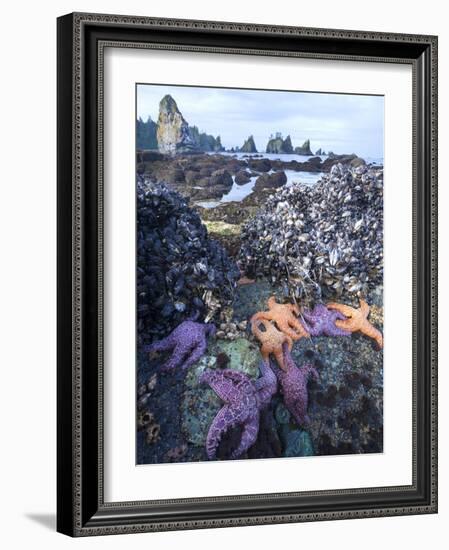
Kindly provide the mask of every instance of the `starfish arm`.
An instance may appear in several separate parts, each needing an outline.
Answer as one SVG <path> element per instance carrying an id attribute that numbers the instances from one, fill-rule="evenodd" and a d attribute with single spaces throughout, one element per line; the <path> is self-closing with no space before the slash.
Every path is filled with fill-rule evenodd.
<path id="1" fill-rule="evenodd" d="M 251 320 L 251 326 L 252 332 L 257 339 L 258 337 L 259 341 L 263 341 L 263 334 L 265 334 L 259 327 L 259 323 L 265 327 L 266 325 L 266 320 L 262 318 L 254 319 L 254 316 L 253 316 Z M 260 314 L 255 314 L 255 315 L 259 315 Z M 262 313 L 264 312 L 260 312 L 258 313 Z"/>
<path id="2" fill-rule="evenodd" d="M 222 371 L 224 376 L 230 380 L 234 381 L 235 383 L 248 382 L 249 380 L 248 376 L 244 373 L 243 372 L 230 369 L 226 369 Z"/>
<path id="3" fill-rule="evenodd" d="M 273 350 L 273 354 L 275 357 L 278 364 L 281 369 L 285 371 L 287 370 L 285 365 L 284 362 L 284 358 L 282 350 L 278 348 L 279 349 Z"/>
<path id="4" fill-rule="evenodd" d="M 206 452 L 209 459 L 215 459 L 218 446 L 224 433 L 231 427 L 232 423 L 230 420 L 229 409 L 227 405 L 221 408 L 213 420 L 209 428 L 206 440 Z"/>
<path id="5" fill-rule="evenodd" d="M 308 334 L 304 327 L 299 320 L 300 319 L 294 318 L 293 317 L 287 320 L 288 327 L 292 328 L 296 338 L 300 337 L 299 338 L 303 337 L 308 336 Z"/>
<path id="6" fill-rule="evenodd" d="M 313 312 L 309 310 L 304 310 L 302 313 L 303 318 L 308 322 L 313 323 L 315 319 L 314 318 Z"/>
<path id="7" fill-rule="evenodd" d="M 307 365 L 307 376 L 309 381 L 311 379 L 316 381 L 319 380 L 319 374 L 316 368 L 312 367 L 311 365 Z"/>
<path id="8" fill-rule="evenodd" d="M 268 300 L 267 304 L 268 304 L 269 309 L 271 309 L 277 305 L 278 305 L 276 301 L 276 297 L 275 296 L 271 296 Z"/>
<path id="9" fill-rule="evenodd" d="M 291 303 L 290 308 L 292 312 L 293 313 L 298 316 L 300 313 L 300 309 L 298 305 L 296 304 L 292 304 Z"/>
<path id="10" fill-rule="evenodd" d="M 241 400 L 243 394 L 250 395 L 255 393 L 255 389 L 253 385 L 253 382 L 245 373 L 238 371 L 230 369 L 226 369 L 223 371 L 225 378 L 232 382 L 234 390 L 232 397 L 235 402 Z"/>
<path id="11" fill-rule="evenodd" d="M 271 347 L 267 344 L 263 344 L 261 348 L 261 354 L 265 362 L 269 361 L 269 356 L 271 352 Z"/>
<path id="12" fill-rule="evenodd" d="M 259 401 L 259 409 L 266 408 L 270 404 L 272 396 L 276 393 L 277 385 L 277 380 L 275 380 L 274 383 L 270 382 L 265 382 L 264 385 L 257 390 L 257 393 Z"/>
<path id="13" fill-rule="evenodd" d="M 347 319 L 340 311 L 334 310 L 333 309 L 331 318 L 335 321 L 336 320 L 345 320 Z"/>
<path id="14" fill-rule="evenodd" d="M 334 324 L 329 324 L 327 327 L 326 331 L 326 335 L 331 337 L 346 336 L 350 336 L 351 332 L 340 327 Z"/>
<path id="15" fill-rule="evenodd" d="M 367 318 L 370 310 L 370 308 L 367 302 L 361 299 L 360 300 L 360 309 L 364 318 Z"/>
<path id="16" fill-rule="evenodd" d="M 168 371 L 176 368 L 182 365 L 185 355 L 185 350 L 181 345 L 175 346 L 172 354 L 166 362 L 160 366 L 160 370 L 164 371 Z"/>
<path id="17" fill-rule="evenodd" d="M 335 322 L 335 326 L 340 329 L 351 332 L 354 332 L 358 330 L 358 328 L 355 324 L 352 319 L 346 319 L 344 320 L 336 320 Z"/>
<path id="18" fill-rule="evenodd" d="M 255 313 L 251 318 L 251 323 L 253 323 L 253 321 L 258 321 L 265 320 L 269 321 L 273 319 L 273 314 L 269 311 L 262 311 Z"/>
<path id="19" fill-rule="evenodd" d="M 260 399 L 264 404 L 269 402 L 276 391 L 277 387 L 277 380 L 276 376 L 268 364 L 263 361 L 259 367 L 262 375 L 261 377 L 254 381 L 254 386 L 258 393 Z"/>
<path id="20" fill-rule="evenodd" d="M 293 416 L 299 426 L 301 426 L 305 424 L 307 413 L 307 400 L 298 399 L 298 398 L 296 399 L 285 399 L 285 404 L 287 408 Z"/>
<path id="21" fill-rule="evenodd" d="M 347 317 L 351 317 L 352 316 L 354 312 L 354 308 L 351 307 L 343 304 L 340 304 L 332 302 L 327 304 L 327 308 L 329 309 L 336 310 L 340 312 Z"/>
<path id="22" fill-rule="evenodd" d="M 276 322 L 280 331 L 284 333 L 286 335 L 294 339 L 298 339 L 302 337 L 302 333 L 300 332 L 295 331 L 292 325 L 292 324 L 285 320 L 278 319 Z"/>
<path id="23" fill-rule="evenodd" d="M 245 422 L 239 446 L 232 452 L 231 457 L 233 459 L 240 457 L 244 453 L 254 444 L 257 438 L 258 433 L 259 429 L 259 415 L 256 415 L 246 422 Z"/>
<path id="24" fill-rule="evenodd" d="M 291 351 L 293 347 L 293 343 L 292 339 L 288 336 L 285 337 L 285 342 L 287 345 L 289 351 Z"/>
<path id="25" fill-rule="evenodd" d="M 153 343 L 149 345 L 145 345 L 144 347 L 144 351 L 149 353 L 169 351 L 174 348 L 174 345 L 172 339 L 170 335 L 165 338 L 159 341 Z"/>
<path id="26" fill-rule="evenodd" d="M 259 366 L 260 374 L 261 372 L 261 377 L 256 380 L 256 383 L 260 381 L 265 380 L 276 381 L 276 378 L 271 366 L 270 362 L 268 362 L 262 361 Z"/>
<path id="27" fill-rule="evenodd" d="M 312 337 L 319 336 L 320 334 L 320 329 L 319 325 L 316 321 L 315 317 L 309 312 L 310 313 L 303 312 L 302 316 L 303 314 L 304 319 L 302 322 L 304 329 L 309 336 L 314 336 Z"/>
<path id="28" fill-rule="evenodd" d="M 362 332 L 367 336 L 375 340 L 380 349 L 383 347 L 383 337 L 381 332 L 370 323 L 367 323 L 363 328 Z"/>
<path id="29" fill-rule="evenodd" d="M 209 385 L 219 398 L 226 403 L 229 403 L 237 397 L 238 391 L 232 379 L 227 379 L 225 375 L 224 371 L 219 371 L 205 370 L 200 378 L 200 382 L 209 384 Z"/>
<path id="30" fill-rule="evenodd" d="M 191 351 L 189 357 L 185 361 L 183 365 L 184 370 L 188 368 L 198 361 L 204 354 L 207 347 L 207 343 L 204 337 Z"/>

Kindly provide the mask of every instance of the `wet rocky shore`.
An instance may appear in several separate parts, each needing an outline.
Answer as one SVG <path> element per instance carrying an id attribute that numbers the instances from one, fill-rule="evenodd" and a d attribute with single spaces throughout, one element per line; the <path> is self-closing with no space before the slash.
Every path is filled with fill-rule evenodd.
<path id="1" fill-rule="evenodd" d="M 305 157 L 303 161 L 291 160 L 288 155 L 278 155 L 283 158 L 270 159 L 261 155 L 236 156 L 228 154 L 218 153 L 213 154 L 199 153 L 168 155 L 153 151 L 138 151 L 136 161 L 138 174 L 153 182 L 162 181 L 181 194 L 186 197 L 191 197 L 193 201 L 201 201 L 213 199 L 221 199 L 232 187 L 234 182 L 238 185 L 246 184 L 255 177 L 255 191 L 279 188 L 286 183 L 285 171 L 304 172 L 329 172 L 333 166 L 339 163 L 345 166 L 353 168 L 363 165 L 365 161 L 353 154 L 349 155 L 331 155 L 324 159 L 318 156 Z"/>

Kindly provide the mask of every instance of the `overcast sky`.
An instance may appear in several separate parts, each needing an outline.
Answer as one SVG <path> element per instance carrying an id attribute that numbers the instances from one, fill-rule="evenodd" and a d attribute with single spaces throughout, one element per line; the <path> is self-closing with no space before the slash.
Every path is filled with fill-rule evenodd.
<path id="1" fill-rule="evenodd" d="M 215 136 L 220 135 L 223 145 L 227 148 L 242 146 L 245 139 L 252 133 L 259 151 L 264 151 L 270 135 L 280 131 L 285 138 L 289 133 L 294 147 L 302 144 L 306 139 L 310 139 L 313 152 L 319 148 L 336 153 L 355 153 L 363 157 L 383 157 L 384 127 L 384 100 L 382 96 L 349 95 L 301 92 L 288 92 L 151 85 L 137 86 L 137 116 L 145 120 L 150 116 L 156 122 L 158 118 L 159 103 L 164 95 L 169 94 L 174 98 L 183 116 L 191 126 L 196 125 L 201 131 Z"/>

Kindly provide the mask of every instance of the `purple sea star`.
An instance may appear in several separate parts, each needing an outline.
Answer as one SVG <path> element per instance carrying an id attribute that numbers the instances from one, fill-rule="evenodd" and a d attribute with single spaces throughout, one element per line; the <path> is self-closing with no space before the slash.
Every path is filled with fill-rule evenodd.
<path id="1" fill-rule="evenodd" d="M 319 376 L 317 370 L 309 364 L 305 364 L 300 368 L 297 367 L 287 346 L 284 345 L 284 364 L 287 370 L 276 369 L 276 375 L 279 380 L 283 393 L 285 405 L 299 425 L 306 425 L 311 421 L 307 415 L 308 401 L 308 397 L 307 384 L 310 376 L 317 380 Z"/>
<path id="2" fill-rule="evenodd" d="M 306 310 L 302 313 L 304 320 L 304 326 L 311 336 L 328 336 L 332 337 L 341 336 L 350 336 L 351 332 L 340 328 L 335 325 L 335 320 L 342 320 L 346 319 L 344 315 L 338 311 L 328 309 L 324 304 L 316 304 L 313 310 Z"/>
<path id="3" fill-rule="evenodd" d="M 179 325 L 165 338 L 150 345 L 144 346 L 144 351 L 151 353 L 154 352 L 172 352 L 170 358 L 161 366 L 161 370 L 170 370 L 180 366 L 185 370 L 192 365 L 202 357 L 206 350 L 207 344 L 207 337 L 215 334 L 216 329 L 215 325 L 208 323 L 205 324 L 196 322 L 192 320 L 186 320 Z"/>
<path id="4" fill-rule="evenodd" d="M 266 363 L 262 361 L 260 368 L 262 376 L 253 382 L 245 373 L 229 369 L 221 370 L 205 370 L 200 377 L 200 382 L 208 383 L 221 400 L 225 403 L 211 423 L 206 440 L 206 452 L 209 459 L 215 459 L 218 446 L 224 433 L 233 426 L 242 425 L 243 429 L 239 446 L 231 453 L 231 458 L 237 458 L 249 449 L 256 441 L 259 429 L 260 412 L 268 406 L 277 388 L 276 376 Z"/>

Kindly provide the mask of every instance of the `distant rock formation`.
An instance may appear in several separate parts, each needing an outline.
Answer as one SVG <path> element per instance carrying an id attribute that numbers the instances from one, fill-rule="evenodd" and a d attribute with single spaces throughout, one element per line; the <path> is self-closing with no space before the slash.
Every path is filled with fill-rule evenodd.
<path id="1" fill-rule="evenodd" d="M 316 156 L 320 156 L 324 154 L 325 153 L 323 153 L 321 148 L 319 148 L 315 153 Z"/>
<path id="2" fill-rule="evenodd" d="M 214 151 L 217 152 L 221 152 L 225 151 L 225 149 L 222 144 L 221 141 L 221 137 L 219 136 L 218 135 L 215 139 Z"/>
<path id="3" fill-rule="evenodd" d="M 271 136 L 267 144 L 266 153 L 279 154 L 289 154 L 293 153 L 293 148 L 290 136 L 287 136 L 284 141 L 281 133 L 277 131 L 275 137 Z"/>
<path id="4" fill-rule="evenodd" d="M 197 126 L 190 126 L 184 118 L 175 101 L 171 95 L 168 94 L 162 98 L 159 107 L 159 115 L 156 134 L 156 146 L 161 153 L 169 154 L 195 152 L 220 152 L 224 151 L 220 136 L 215 137 L 200 131 Z M 138 122 L 138 132 L 139 127 L 142 123 Z M 153 148 L 153 141 L 151 147 L 147 148 Z M 154 126 L 156 125 L 151 121 Z"/>
<path id="5" fill-rule="evenodd" d="M 258 152 L 252 135 L 250 135 L 244 143 L 240 150 L 241 152 L 250 153 L 256 153 Z"/>
<path id="6" fill-rule="evenodd" d="M 172 153 L 192 151 L 196 149 L 197 145 L 187 122 L 181 114 L 175 101 L 171 95 L 165 95 L 160 102 L 157 133 L 157 139 L 159 151 L 163 153 L 174 154 Z"/>
<path id="7" fill-rule="evenodd" d="M 199 131 L 198 126 L 189 126 L 190 134 L 193 140 L 195 145 L 195 149 L 200 152 L 220 152 L 224 151 L 224 147 L 222 145 L 220 136 L 215 137 L 211 135 Z"/>
<path id="8" fill-rule="evenodd" d="M 293 148 L 290 136 L 289 134 L 284 141 L 282 147 L 283 153 L 288 154 L 292 154 L 293 152 Z"/>
<path id="9" fill-rule="evenodd" d="M 295 149 L 295 153 L 299 155 L 312 156 L 313 154 L 310 148 L 310 141 L 308 138 L 303 144 L 301 147 L 296 147 Z"/>

